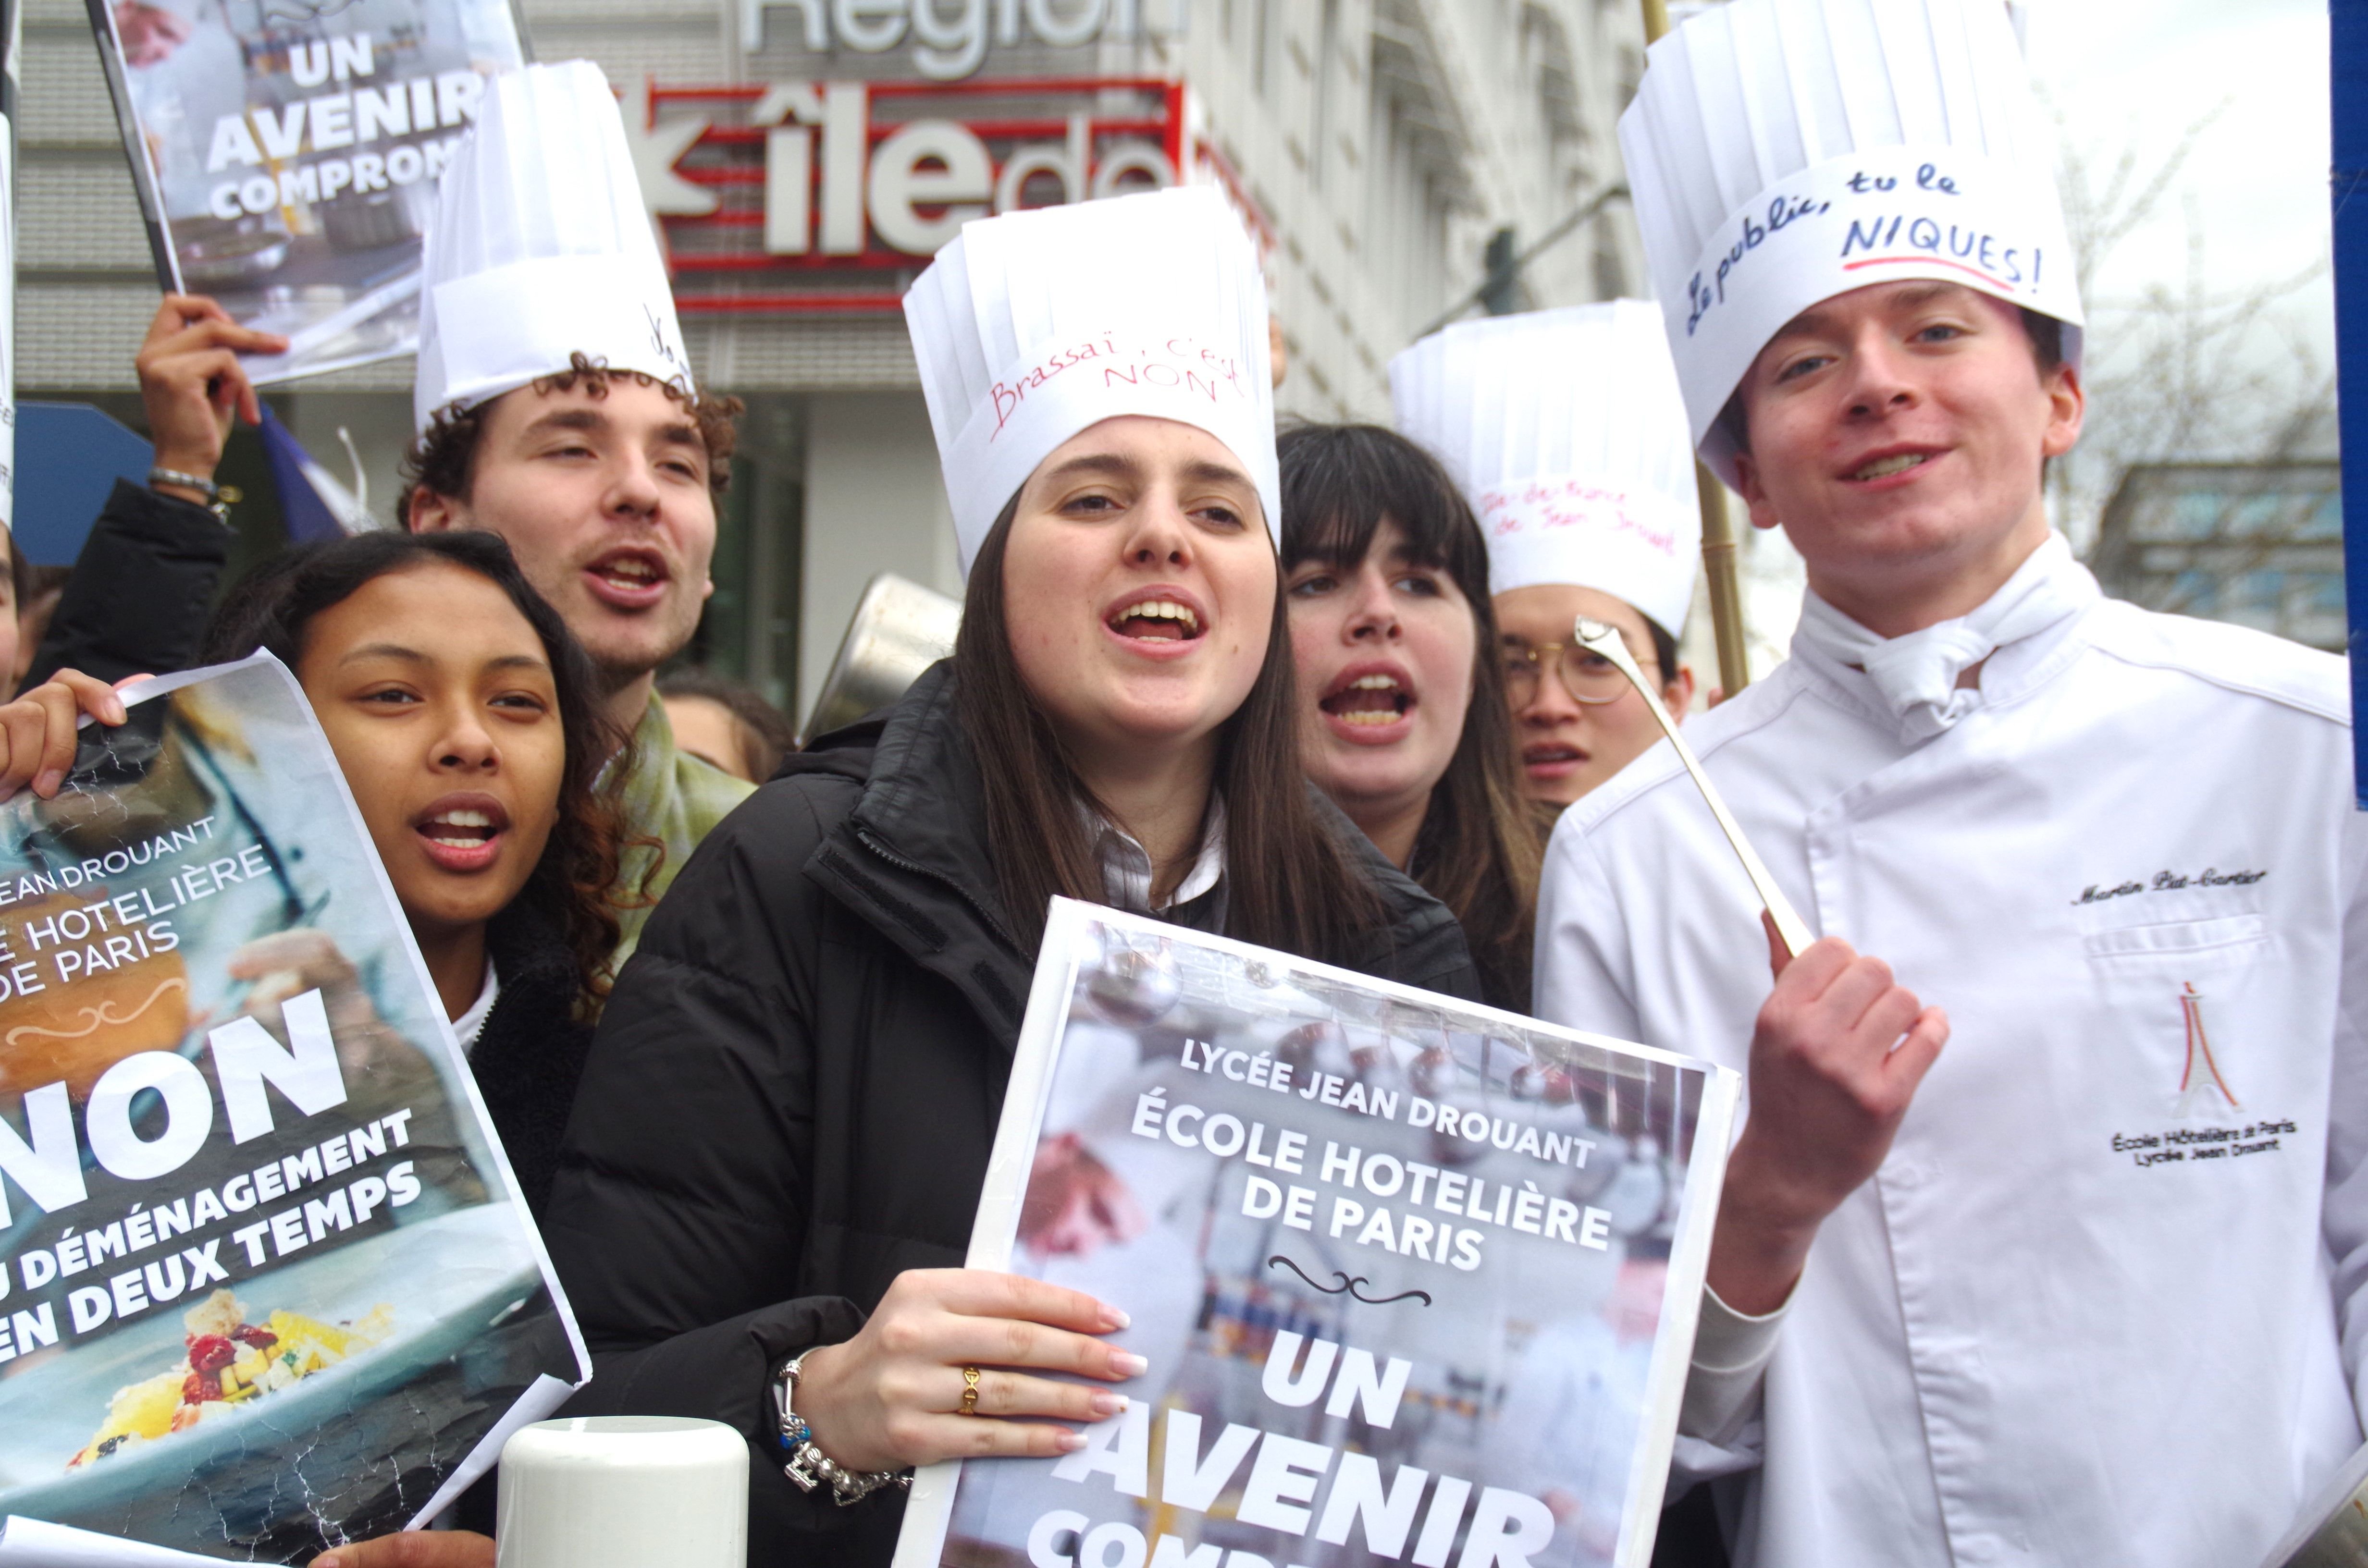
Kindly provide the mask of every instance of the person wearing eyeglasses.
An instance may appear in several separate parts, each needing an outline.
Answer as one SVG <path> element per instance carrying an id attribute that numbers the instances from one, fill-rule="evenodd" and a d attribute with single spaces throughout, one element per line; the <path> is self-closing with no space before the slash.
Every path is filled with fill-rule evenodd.
<path id="1" fill-rule="evenodd" d="M 1439 457 L 1468 498 L 1488 545 L 1490 585 L 1520 786 L 1530 799 L 1556 812 L 1609 778 L 1660 738 L 1645 701 L 1612 664 L 1577 645 L 1573 624 L 1582 615 L 1613 625 L 1673 714 L 1682 714 L 1694 694 L 1694 675 L 1679 662 L 1678 636 L 1692 595 L 1700 530 L 1688 427 L 1657 307 L 1645 301 L 1615 301 L 1457 324 L 1420 341 L 1391 362 L 1397 428 Z"/>
<path id="2" fill-rule="evenodd" d="M 1601 589 L 1565 583 L 1537 583 L 1495 594 L 1508 704 L 1512 712 L 1521 778 L 1531 798 L 1557 809 L 1568 805 L 1615 774 L 1662 737 L 1645 702 L 1614 664 L 1574 642 L 1572 627 L 1580 615 L 1614 626 L 1640 668 L 1655 680 L 1664 705 L 1680 721 L 1696 687 L 1693 671 L 1679 662 L 1677 636 L 1628 601 Z"/>

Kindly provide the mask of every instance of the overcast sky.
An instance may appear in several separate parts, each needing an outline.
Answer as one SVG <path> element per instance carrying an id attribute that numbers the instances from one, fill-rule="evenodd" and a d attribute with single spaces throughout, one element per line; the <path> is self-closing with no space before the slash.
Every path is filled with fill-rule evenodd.
<path id="1" fill-rule="evenodd" d="M 2328 244 L 2328 22 L 2325 0 L 2032 0 L 2025 38 L 2033 72 L 2066 114 L 2070 140 L 2088 149 L 2091 166 L 2106 167 L 2134 136 L 2147 147 L 2167 152 L 2190 126 L 2225 100 L 2229 106 L 2201 140 L 2181 185 L 2195 193 L 2205 225 L 2207 272 L 2220 288 L 2292 275 L 2327 254 Z M 2098 290 L 2126 295 L 2154 276 L 2178 280 L 2187 266 L 2182 206 L 2166 201 L 2155 232 L 2125 245 Z M 2332 362 L 2332 290 L 2323 279 L 2297 297 L 2289 316 Z"/>

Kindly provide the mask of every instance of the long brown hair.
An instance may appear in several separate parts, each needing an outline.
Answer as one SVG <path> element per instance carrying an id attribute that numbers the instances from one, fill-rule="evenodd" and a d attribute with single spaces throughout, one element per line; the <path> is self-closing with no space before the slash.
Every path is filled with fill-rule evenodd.
<path id="1" fill-rule="evenodd" d="M 1456 750 L 1431 795 L 1409 866 L 1409 873 L 1457 916 L 1492 1000 L 1526 1006 L 1530 994 L 1535 903 L 1543 854 L 1536 816 L 1520 791 L 1483 534 L 1466 503 L 1438 462 L 1406 438 L 1377 426 L 1303 424 L 1286 430 L 1280 438 L 1285 570 L 1313 558 L 1347 572 L 1362 562 L 1384 520 L 1398 526 L 1410 561 L 1448 573 L 1467 600 L 1475 627 L 1475 648 L 1469 708 Z"/>
<path id="2" fill-rule="evenodd" d="M 1382 901 L 1348 846 L 1317 813 L 1299 761 L 1293 669 L 1282 597 L 1278 590 L 1265 662 L 1247 699 L 1221 729 L 1212 786 L 1225 804 L 1226 935 L 1324 961 L 1345 961 L 1383 918 Z M 1028 692 L 1012 651 L 1006 607 L 1005 562 L 1019 497 L 1015 495 L 997 518 L 973 563 L 952 665 L 962 719 L 983 779 L 990 852 L 1006 911 L 1026 949 L 1040 943 L 1050 897 L 1059 895 L 1101 903 L 1108 896 L 1076 804 L 1097 805 L 1048 718 Z"/>

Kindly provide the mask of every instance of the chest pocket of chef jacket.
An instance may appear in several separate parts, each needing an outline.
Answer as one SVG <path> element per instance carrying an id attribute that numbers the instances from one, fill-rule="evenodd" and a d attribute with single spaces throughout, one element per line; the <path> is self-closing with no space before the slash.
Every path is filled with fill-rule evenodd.
<path id="1" fill-rule="evenodd" d="M 2113 1066 L 2105 1093 L 2121 1116 L 2138 1118 L 2224 1111 L 2202 1088 L 2192 1100 L 2187 1088 L 2198 1064 L 2192 1053 L 2202 1043 L 2231 1099 L 2250 1108 L 2261 1096 L 2273 1107 L 2288 1103 L 2271 1056 L 2279 1008 L 2272 992 L 2282 986 L 2287 973 L 2270 960 L 2275 949 L 2268 919 L 2259 911 L 2226 910 L 2190 913 L 2192 917 L 2143 922 L 2126 919 L 2135 910 L 2112 910 L 2113 925 L 2094 919 L 2081 934 L 2091 998 L 2120 1048 L 2105 1054 Z M 2201 1040 L 2190 1031 L 2197 1022 L 2204 1027 Z"/>
<path id="2" fill-rule="evenodd" d="M 2092 974 L 2114 990 L 2125 984 L 2144 987 L 2213 975 L 2225 977 L 2251 966 L 2266 953 L 2270 945 L 2267 919 L 2259 912 L 2239 912 L 2207 917 L 2112 925 L 2085 931 L 2081 940 Z"/>

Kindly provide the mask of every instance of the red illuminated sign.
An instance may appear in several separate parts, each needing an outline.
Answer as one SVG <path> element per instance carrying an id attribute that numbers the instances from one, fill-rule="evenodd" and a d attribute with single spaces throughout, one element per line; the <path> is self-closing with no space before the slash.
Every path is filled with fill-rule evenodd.
<path id="1" fill-rule="evenodd" d="M 665 222 L 678 307 L 684 313 L 881 312 L 897 310 L 905 289 L 964 221 L 988 214 L 1212 177 L 1227 187 L 1257 229 L 1265 229 L 1227 167 L 1187 127 L 1187 89 L 1179 83 L 1141 77 L 935 82 L 828 82 L 707 87 L 654 85 L 625 111 L 661 169 L 643 168 L 645 196 Z"/>

